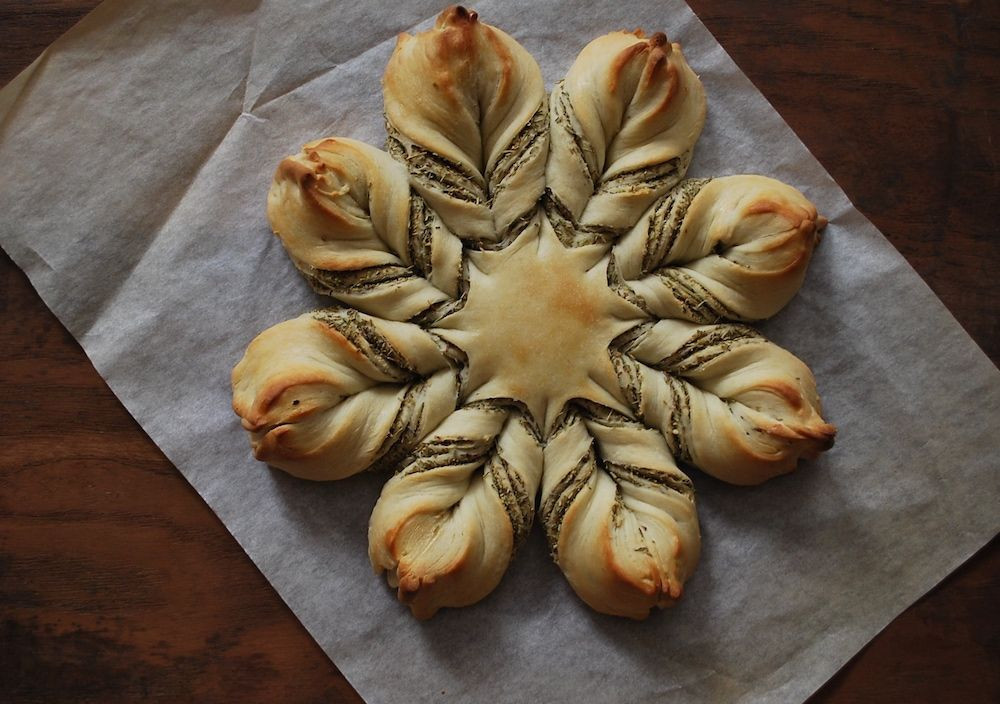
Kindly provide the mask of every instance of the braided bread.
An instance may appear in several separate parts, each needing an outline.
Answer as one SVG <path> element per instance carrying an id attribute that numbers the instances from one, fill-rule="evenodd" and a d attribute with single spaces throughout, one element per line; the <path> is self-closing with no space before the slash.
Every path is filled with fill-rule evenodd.
<path id="1" fill-rule="evenodd" d="M 312 287 L 344 306 L 304 315 L 260 333 L 233 372 L 234 406 L 258 459 L 307 479 L 340 479 L 372 467 L 391 470 L 369 524 L 369 559 L 418 619 L 481 600 L 497 586 L 538 511 L 552 556 L 579 597 L 596 611 L 639 619 L 678 600 L 699 559 L 700 539 L 692 482 L 678 467 L 678 461 L 735 484 L 755 484 L 787 471 L 831 446 L 836 429 L 823 420 L 815 381 L 805 364 L 743 324 L 778 313 L 800 286 L 824 221 L 798 190 L 762 176 L 684 179 L 705 119 L 705 93 L 678 46 L 661 34 L 614 32 L 590 42 L 547 98 L 538 65 L 515 40 L 459 6 L 444 11 L 429 32 L 401 36 L 384 75 L 386 152 L 344 138 L 313 141 L 279 165 L 268 198 L 268 217 L 291 259 Z"/>

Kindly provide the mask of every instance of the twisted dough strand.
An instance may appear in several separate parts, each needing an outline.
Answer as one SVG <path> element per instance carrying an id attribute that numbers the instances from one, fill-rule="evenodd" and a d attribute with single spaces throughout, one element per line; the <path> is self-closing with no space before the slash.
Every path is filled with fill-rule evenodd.
<path id="1" fill-rule="evenodd" d="M 474 241 L 499 242 L 515 236 L 534 212 L 544 186 L 544 167 L 549 146 L 544 84 L 537 64 L 524 48 L 500 29 L 479 22 L 477 14 L 454 6 L 441 13 L 433 29 L 415 36 L 401 34 L 383 78 L 389 153 L 408 168 L 413 185 L 457 236 Z"/>
<path id="2" fill-rule="evenodd" d="M 614 246 L 615 268 L 641 306 L 658 318 L 680 318 L 703 324 L 726 320 L 759 320 L 776 314 L 798 292 L 825 220 L 817 215 L 816 208 L 796 189 L 773 179 L 752 175 L 686 180 L 654 203 L 637 225 Z"/>
<path id="3" fill-rule="evenodd" d="M 417 194 L 411 194 L 405 170 L 379 150 L 354 140 L 329 138 L 305 144 L 301 153 L 284 159 L 278 167 L 268 197 L 268 216 L 272 227 L 295 264 L 315 290 L 361 310 L 392 320 L 406 320 L 457 297 L 461 284 L 461 242 L 451 234 Z"/>
<path id="4" fill-rule="evenodd" d="M 674 455 L 720 479 L 735 484 L 756 484 L 794 469 L 800 458 L 813 458 L 833 444 L 836 429 L 823 420 L 815 382 L 809 368 L 790 353 L 763 338 L 759 333 L 743 325 L 700 326 L 677 320 L 663 320 L 649 327 L 613 355 L 622 385 L 635 413 L 645 422 L 660 429 Z"/>
<path id="5" fill-rule="evenodd" d="M 417 447 L 412 461 L 387 482 L 372 514 L 369 529 L 369 555 L 376 573 L 387 572 L 387 580 L 417 618 L 430 618 L 439 608 L 463 606 L 478 602 L 497 586 L 519 544 L 529 531 L 534 517 L 534 503 L 542 471 L 542 452 L 536 435 L 518 412 L 495 404 L 476 404 L 455 411 Z"/>
<path id="6" fill-rule="evenodd" d="M 250 437 L 255 457 L 299 477 L 317 480 L 339 479 L 360 472 L 377 462 L 396 463 L 456 406 L 458 377 L 432 337 L 415 325 L 379 320 L 347 309 L 310 313 L 274 326 L 256 336 L 233 371 L 234 407 Z"/>
<path id="7" fill-rule="evenodd" d="M 705 119 L 706 103 L 701 83 L 685 61 L 679 45 L 669 43 L 663 34 L 614 32 L 595 39 L 583 49 L 564 80 L 556 85 L 550 97 L 551 146 L 546 172 L 545 210 L 562 241 L 568 245 L 611 242 L 635 223 L 649 204 L 683 178 Z"/>
<path id="8" fill-rule="evenodd" d="M 540 514 L 554 558 L 579 597 L 598 612 L 644 619 L 653 607 L 671 606 L 681 595 L 684 583 L 693 571 L 700 553 L 700 537 L 691 482 L 677 467 L 660 434 L 605 408 L 571 410 L 564 423 L 549 439 L 544 451 L 545 471 L 543 478 Z"/>

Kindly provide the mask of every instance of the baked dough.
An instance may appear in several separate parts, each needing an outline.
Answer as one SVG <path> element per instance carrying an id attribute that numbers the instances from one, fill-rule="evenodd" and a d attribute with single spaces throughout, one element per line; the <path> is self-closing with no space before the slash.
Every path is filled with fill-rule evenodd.
<path id="1" fill-rule="evenodd" d="M 449 417 L 421 443 L 409 462 L 387 482 L 372 514 L 369 532 L 369 555 L 377 570 L 386 570 L 389 583 L 418 618 L 428 618 L 443 606 L 465 606 L 479 601 L 497 586 L 514 552 L 530 530 L 534 515 L 534 502 L 542 472 L 542 451 L 533 427 L 519 411 L 495 402 L 469 403 Z"/>
<path id="2" fill-rule="evenodd" d="M 388 152 L 408 168 L 413 186 L 452 231 L 467 240 L 493 242 L 515 236 L 525 220 L 533 215 L 544 186 L 548 139 L 545 109 L 545 91 L 540 69 L 528 52 L 503 31 L 479 22 L 475 13 L 455 6 L 441 13 L 433 30 L 416 36 L 401 34 L 383 77 Z"/>
<path id="3" fill-rule="evenodd" d="M 256 337 L 233 372 L 234 409 L 250 434 L 254 457 L 302 478 L 322 480 L 342 479 L 379 463 L 393 468 L 416 444 L 454 410 L 459 379 L 434 339 L 417 325 L 380 320 L 349 310 L 317 311 L 271 327 Z"/>
<path id="4" fill-rule="evenodd" d="M 636 222 L 652 201 L 676 185 L 688 168 L 694 147 L 705 121 L 706 101 L 701 83 L 686 62 L 678 44 L 669 42 L 661 32 L 648 37 L 638 32 L 613 32 L 591 42 L 582 50 L 563 81 L 556 84 L 550 99 L 551 148 L 546 173 L 545 211 L 561 239 L 568 244 L 613 241 Z"/>
<path id="5" fill-rule="evenodd" d="M 814 378 L 807 366 L 787 351 L 768 341 L 753 329 L 739 324 L 698 325 L 680 320 L 663 320 L 634 329 L 628 342 L 613 352 L 633 413 L 650 427 L 660 428 L 673 456 L 726 482 L 743 485 L 757 484 L 778 475 L 794 470 L 800 458 L 814 458 L 832 445 L 836 429 L 823 420 Z"/>
<path id="6" fill-rule="evenodd" d="M 589 43 L 548 97 L 536 62 L 514 39 L 460 7 L 451 7 L 428 33 L 401 35 L 384 76 L 387 151 L 338 137 L 314 141 L 279 165 L 268 198 L 268 218 L 293 262 L 313 288 L 339 304 L 272 327 L 256 337 L 233 372 L 234 404 L 258 459 L 304 478 L 339 479 L 373 467 L 391 471 L 369 525 L 369 559 L 418 618 L 480 601 L 495 588 L 538 515 L 556 562 L 581 600 L 599 612 L 639 619 L 678 600 L 699 559 L 700 540 L 693 485 L 678 462 L 735 484 L 757 484 L 831 447 L 836 429 L 824 420 L 814 378 L 805 364 L 745 324 L 778 313 L 800 287 L 824 220 L 795 188 L 761 176 L 684 179 L 707 113 L 704 90 L 678 47 L 661 34 L 613 32 Z"/>
<path id="7" fill-rule="evenodd" d="M 706 323 L 724 320 L 754 321 L 771 317 L 787 304 L 800 287 L 825 220 L 797 189 L 772 179 L 752 174 L 711 179 L 687 179 L 657 201 L 638 223 L 614 247 L 615 267 L 630 289 L 631 299 L 659 319 L 677 318 Z"/>

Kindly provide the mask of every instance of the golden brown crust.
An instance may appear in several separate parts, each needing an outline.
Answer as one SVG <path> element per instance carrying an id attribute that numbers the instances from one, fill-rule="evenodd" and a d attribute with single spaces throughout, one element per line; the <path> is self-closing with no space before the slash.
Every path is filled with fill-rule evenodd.
<path id="1" fill-rule="evenodd" d="M 369 530 L 369 555 L 376 572 L 386 571 L 389 584 L 396 587 L 399 600 L 408 605 L 416 618 L 428 618 L 442 607 L 458 607 L 475 603 L 495 589 L 518 545 L 530 528 L 533 518 L 532 505 L 541 474 L 541 447 L 516 412 L 493 404 L 457 410 L 416 448 L 412 461 L 388 481 L 373 512 Z"/>
<path id="2" fill-rule="evenodd" d="M 311 479 L 337 479 L 364 470 L 388 453 L 398 453 L 415 444 L 455 407 L 457 399 L 457 378 L 434 340 L 416 326 L 371 319 L 350 311 L 333 311 L 305 315 L 265 330 L 250 344 L 241 362 L 233 369 L 234 409 L 250 434 L 254 457 L 301 477 Z"/>
<path id="3" fill-rule="evenodd" d="M 749 175 L 686 181 L 652 205 L 639 222 L 614 248 L 615 264 L 623 280 L 645 309 L 659 318 L 680 318 L 703 323 L 720 322 L 726 320 L 759 320 L 776 314 L 800 288 L 821 228 L 815 207 L 796 189 L 769 178 Z"/>
<path id="4" fill-rule="evenodd" d="M 823 419 L 813 376 L 802 362 L 735 321 L 760 319 L 778 312 L 797 291 L 825 221 L 801 192 L 757 175 L 684 180 L 706 113 L 704 90 L 679 47 L 661 33 L 613 32 L 591 41 L 547 99 L 538 65 L 515 40 L 457 5 L 442 12 L 430 32 L 400 36 L 383 78 L 388 154 L 345 138 L 318 139 L 278 165 L 268 200 L 268 217 L 292 260 L 315 289 L 349 307 L 319 312 L 268 329 L 252 342 L 233 375 L 234 404 L 257 457 L 304 478 L 337 479 L 373 466 L 392 469 L 369 524 L 369 558 L 417 618 L 478 601 L 494 589 L 533 522 L 536 502 L 553 556 L 579 597 L 597 611 L 639 619 L 678 600 L 699 559 L 700 539 L 692 483 L 676 466 L 680 460 L 738 485 L 762 482 L 831 447 L 836 430 Z"/>
<path id="5" fill-rule="evenodd" d="M 735 484 L 755 484 L 793 470 L 801 458 L 812 458 L 832 446 L 837 429 L 823 420 L 814 378 L 803 362 L 746 327 L 737 325 L 697 325 L 677 320 L 659 321 L 626 349 L 621 363 L 631 368 L 633 409 L 646 424 L 659 428 L 676 453 L 711 475 Z"/>
<path id="6" fill-rule="evenodd" d="M 594 610 L 644 620 L 652 609 L 672 605 L 682 594 L 684 582 L 693 570 L 701 548 L 691 482 L 678 470 L 661 435 L 636 423 L 577 415 L 570 419 L 546 444 L 541 516 L 554 557 L 578 595 Z"/>
<path id="7" fill-rule="evenodd" d="M 556 85 L 550 99 L 551 149 L 545 177 L 548 185 L 546 210 L 565 244 L 611 241 L 635 224 L 648 205 L 682 179 L 705 119 L 705 101 L 700 82 L 688 66 L 678 45 L 670 43 L 659 33 L 647 38 L 640 33 L 614 32 L 596 39 L 585 47 L 564 80 Z M 565 228 L 559 227 L 557 220 L 566 220 Z"/>
<path id="8" fill-rule="evenodd" d="M 301 153 L 281 161 L 268 196 L 268 216 L 273 229 L 297 267 L 315 289 L 363 311 L 396 320 L 406 320 L 433 306 L 447 302 L 459 289 L 460 272 L 455 247 L 461 248 L 453 234 L 431 222 L 432 234 L 426 239 L 424 223 L 414 223 L 410 213 L 413 204 L 405 170 L 382 152 L 354 140 L 326 138 L 305 144 Z M 430 248 L 429 262 L 438 257 L 444 264 L 433 271 L 421 270 L 410 254 L 413 248 Z"/>
<path id="9" fill-rule="evenodd" d="M 467 240 L 498 241 L 518 233 L 509 231 L 534 210 L 543 188 L 547 138 L 544 121 L 545 93 L 540 70 L 532 57 L 505 32 L 480 22 L 476 13 L 453 7 L 442 12 L 432 30 L 413 36 L 402 34 L 386 69 L 383 82 L 390 153 L 408 167 L 413 186 L 428 202 L 452 231 Z"/>

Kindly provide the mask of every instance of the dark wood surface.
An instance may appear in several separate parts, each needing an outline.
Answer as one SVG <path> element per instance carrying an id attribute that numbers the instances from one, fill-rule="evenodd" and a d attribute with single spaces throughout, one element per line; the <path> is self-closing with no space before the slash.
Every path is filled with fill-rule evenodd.
<path id="1" fill-rule="evenodd" d="M 130 417 L 91 366 L 80 347 L 42 303 L 22 273 L 3 255 L 0 268 L 0 700 L 16 702 L 234 701 L 249 702 L 356 702 L 358 698 L 200 498 Z M 696 12 L 858 206 L 898 248 L 996 364 L 1000 358 L 1000 4 L 994 1 L 842 2 L 751 0 L 688 0 Z M 813 702 L 1000 702 L 1000 641 L 998 625 L 1000 554 L 994 542 L 898 618 L 813 698 Z M 95 4 L 93 0 L 0 0 L 0 83 L 5 83 Z"/>

